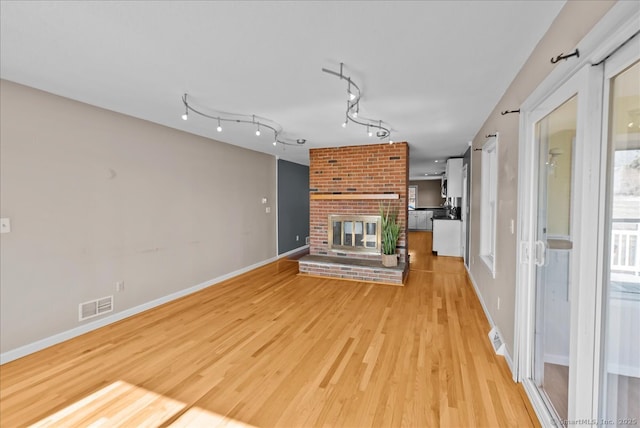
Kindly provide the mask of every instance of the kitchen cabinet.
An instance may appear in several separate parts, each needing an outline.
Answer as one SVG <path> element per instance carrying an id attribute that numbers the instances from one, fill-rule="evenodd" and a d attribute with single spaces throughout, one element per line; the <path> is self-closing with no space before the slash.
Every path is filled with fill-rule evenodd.
<path id="1" fill-rule="evenodd" d="M 462 178 L 463 158 L 452 158 L 447 160 L 445 177 L 446 175 L 446 197 L 462 198 Z"/>
<path id="2" fill-rule="evenodd" d="M 417 227 L 418 211 L 412 211 L 414 210 L 408 212 L 408 226 L 409 230 L 415 230 Z"/>
<path id="3" fill-rule="evenodd" d="M 461 257 L 462 253 L 461 249 L 462 223 L 460 220 L 441 219 L 433 219 L 433 245 L 432 250 L 440 256 L 448 256 Z"/>
<path id="4" fill-rule="evenodd" d="M 422 210 L 413 210 L 408 212 L 408 228 L 411 230 L 431 230 L 431 221 L 432 211 Z"/>

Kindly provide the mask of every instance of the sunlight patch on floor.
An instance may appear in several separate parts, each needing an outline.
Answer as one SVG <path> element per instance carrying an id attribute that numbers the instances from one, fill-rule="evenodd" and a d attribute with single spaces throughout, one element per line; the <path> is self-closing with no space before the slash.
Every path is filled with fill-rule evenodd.
<path id="1" fill-rule="evenodd" d="M 131 426 L 142 427 L 157 427 L 185 409 L 187 405 L 181 402 L 120 380 L 110 384 L 86 397 L 35 423 L 30 427 L 60 427 L 79 426 L 95 428 L 127 427 Z M 171 427 L 192 427 L 196 426 L 241 428 L 252 428 L 252 426 L 197 407 L 192 407 L 174 421 Z"/>
<path id="2" fill-rule="evenodd" d="M 252 425 L 246 424 L 220 415 L 215 413 L 204 410 L 200 408 L 194 407 L 185 412 L 182 416 L 169 426 L 173 428 L 190 427 L 216 427 L 239 428 L 254 428 Z"/>

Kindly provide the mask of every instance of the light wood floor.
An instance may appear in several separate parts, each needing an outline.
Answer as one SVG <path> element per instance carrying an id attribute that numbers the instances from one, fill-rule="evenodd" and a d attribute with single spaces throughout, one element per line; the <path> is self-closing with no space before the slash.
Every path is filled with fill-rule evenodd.
<path id="1" fill-rule="evenodd" d="M 399 287 L 297 276 L 297 261 L 281 260 L 218 285 L 0 367 L 0 423 L 1 427 L 36 426 L 208 426 L 304 427 L 310 426 L 397 427 L 539 426 L 520 386 L 512 382 L 506 363 L 492 352 L 487 335 L 489 327 L 460 259 L 431 256 L 431 232 L 410 233 L 411 270 L 406 287 Z"/>

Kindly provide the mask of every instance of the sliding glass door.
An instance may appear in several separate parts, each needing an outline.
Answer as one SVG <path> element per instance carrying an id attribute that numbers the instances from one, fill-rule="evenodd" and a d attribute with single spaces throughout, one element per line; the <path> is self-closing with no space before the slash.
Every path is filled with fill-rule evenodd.
<path id="1" fill-rule="evenodd" d="M 605 65 L 608 108 L 605 115 L 608 155 L 605 221 L 604 222 L 605 251 L 603 259 L 604 308 L 602 344 L 601 385 L 601 413 L 609 426 L 628 426 L 640 423 L 640 66 L 638 50 L 626 49 L 610 59 Z"/>
<path id="2" fill-rule="evenodd" d="M 537 179 L 538 183 L 535 251 L 535 336 L 534 377 L 536 385 L 549 408 L 553 410 L 560 420 L 567 420 L 570 362 L 570 319 L 571 307 L 569 298 L 571 258 L 573 249 L 571 219 L 574 214 L 572 208 L 572 184 L 574 180 L 573 156 L 577 125 L 577 96 L 573 95 L 535 124 L 535 134 L 538 158 Z"/>

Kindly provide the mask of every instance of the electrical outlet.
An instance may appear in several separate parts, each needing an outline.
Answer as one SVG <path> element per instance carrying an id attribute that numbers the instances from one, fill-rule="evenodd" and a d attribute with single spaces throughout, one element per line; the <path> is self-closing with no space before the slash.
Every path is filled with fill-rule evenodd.
<path id="1" fill-rule="evenodd" d="M 309 245 L 309 237 L 307 237 L 309 236 L 305 237 L 305 244 L 308 245 Z"/>
<path id="2" fill-rule="evenodd" d="M 10 218 L 1 218 L 0 221 L 0 233 L 9 233 L 11 230 Z"/>
<path id="3" fill-rule="evenodd" d="M 124 281 L 117 281 L 116 284 L 116 291 L 119 292 L 123 292 L 124 290 Z"/>
<path id="4" fill-rule="evenodd" d="M 271 207 L 266 207 L 265 212 L 267 213 L 271 213 Z"/>
<path id="5" fill-rule="evenodd" d="M 499 296 L 497 299 L 497 309 L 500 310 L 500 306 L 501 300 Z"/>
<path id="6" fill-rule="evenodd" d="M 511 234 L 514 234 L 515 229 L 514 226 L 514 219 L 511 219 L 510 224 L 510 228 Z"/>
<path id="7" fill-rule="evenodd" d="M 299 235 L 296 235 L 296 241 L 299 241 Z"/>

